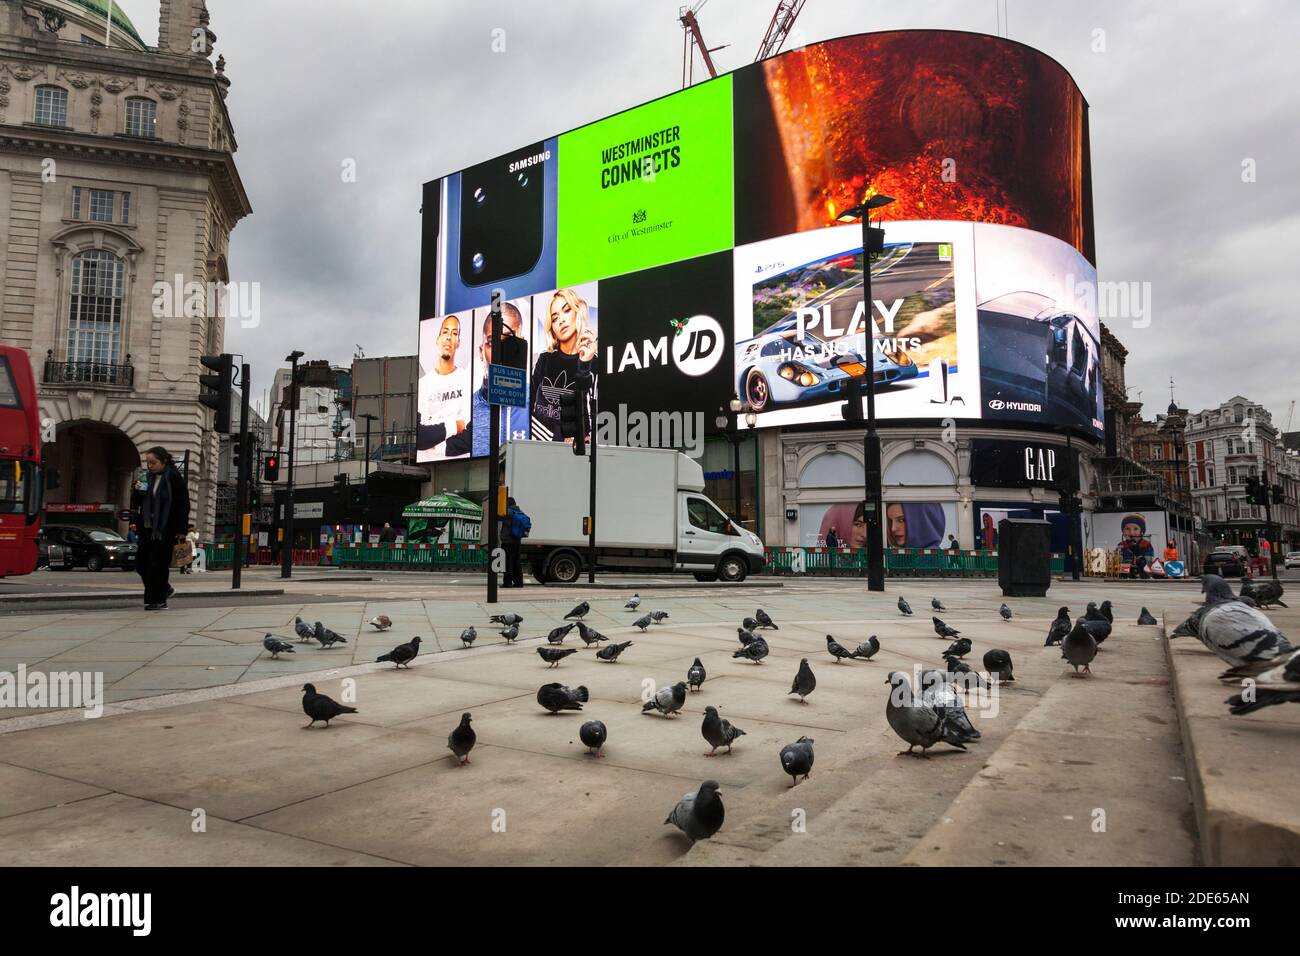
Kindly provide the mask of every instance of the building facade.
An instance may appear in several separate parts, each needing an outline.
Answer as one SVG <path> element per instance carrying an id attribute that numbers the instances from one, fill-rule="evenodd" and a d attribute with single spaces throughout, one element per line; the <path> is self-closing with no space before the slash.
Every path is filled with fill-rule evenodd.
<path id="1" fill-rule="evenodd" d="M 45 496 L 49 504 L 99 504 L 109 511 L 127 507 L 145 449 L 161 444 L 188 468 L 194 523 L 210 533 L 217 495 L 218 444 L 210 412 L 198 402 L 199 355 L 222 351 L 223 321 L 219 309 L 187 305 L 186 284 L 228 282 L 229 232 L 252 210 L 234 162 L 236 144 L 225 102 L 224 60 L 211 61 L 215 41 L 202 0 L 161 0 L 158 47 L 145 47 L 133 25 L 115 6 L 110 27 L 102 0 L 0 1 L 0 340 L 28 348 L 37 375 L 47 468 L 58 477 Z"/>

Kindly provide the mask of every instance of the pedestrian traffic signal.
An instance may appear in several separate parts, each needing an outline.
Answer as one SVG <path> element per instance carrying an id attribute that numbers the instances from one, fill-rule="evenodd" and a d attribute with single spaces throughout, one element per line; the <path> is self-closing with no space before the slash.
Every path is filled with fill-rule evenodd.
<path id="1" fill-rule="evenodd" d="M 250 510 L 257 510 L 260 506 L 260 487 L 255 483 L 250 486 L 249 501 L 249 506 Z"/>
<path id="2" fill-rule="evenodd" d="M 845 397 L 845 402 L 841 409 L 842 416 L 846 421 L 855 422 L 860 422 L 864 420 L 862 408 L 862 380 L 854 375 L 844 380 L 842 391 Z"/>
<path id="3" fill-rule="evenodd" d="M 278 455 L 274 454 L 269 454 L 265 460 L 263 471 L 263 477 L 266 482 L 276 482 L 278 478 L 279 462 Z"/>
<path id="4" fill-rule="evenodd" d="M 216 432 L 229 435 L 230 426 L 233 385 L 233 356 L 227 353 L 216 355 L 206 355 L 199 357 L 203 367 L 211 370 L 216 374 L 200 374 L 199 381 L 201 386 L 199 399 L 200 403 L 214 410 L 215 414 L 213 427 Z"/>
<path id="5" fill-rule="evenodd" d="M 1248 503 L 1254 506 L 1263 504 L 1263 494 L 1262 483 L 1253 478 L 1248 478 L 1245 484 L 1245 492 Z"/>
<path id="6" fill-rule="evenodd" d="M 1284 503 L 1285 499 L 1285 490 L 1283 485 L 1279 483 L 1273 485 L 1271 489 L 1272 493 L 1272 503 L 1279 505 Z"/>
<path id="7" fill-rule="evenodd" d="M 562 437 L 573 441 L 574 455 L 585 455 L 585 442 L 587 430 L 586 417 L 586 393 L 575 389 L 560 392 L 560 429 Z"/>

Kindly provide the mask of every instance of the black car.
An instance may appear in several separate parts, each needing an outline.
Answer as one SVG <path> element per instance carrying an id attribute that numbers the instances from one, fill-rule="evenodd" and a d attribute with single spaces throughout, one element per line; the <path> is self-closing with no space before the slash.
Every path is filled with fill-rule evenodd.
<path id="1" fill-rule="evenodd" d="M 69 570 L 75 567 L 84 567 L 91 571 L 98 571 L 108 567 L 119 567 L 125 570 L 134 570 L 137 556 L 137 545 L 128 542 L 114 531 L 102 528 L 87 528 L 64 525 L 47 525 L 41 528 L 39 550 L 50 570 Z"/>
<path id="2" fill-rule="evenodd" d="M 1237 552 L 1230 551 L 1213 551 L 1206 558 L 1204 562 L 1204 574 L 1216 574 L 1222 577 L 1242 577 L 1246 571 L 1246 563 Z"/>

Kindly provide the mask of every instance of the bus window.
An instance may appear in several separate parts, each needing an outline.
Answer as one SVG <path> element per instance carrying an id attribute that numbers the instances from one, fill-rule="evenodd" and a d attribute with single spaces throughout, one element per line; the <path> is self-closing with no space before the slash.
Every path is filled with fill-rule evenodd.
<path id="1" fill-rule="evenodd" d="M 41 505 L 41 493 L 39 469 L 28 462 L 8 460 L 0 463 L 0 515 L 23 515 L 30 519 L 38 515 Z"/>
<path id="2" fill-rule="evenodd" d="M 7 357 L 0 356 L 0 408 L 22 408 L 21 403 Z"/>

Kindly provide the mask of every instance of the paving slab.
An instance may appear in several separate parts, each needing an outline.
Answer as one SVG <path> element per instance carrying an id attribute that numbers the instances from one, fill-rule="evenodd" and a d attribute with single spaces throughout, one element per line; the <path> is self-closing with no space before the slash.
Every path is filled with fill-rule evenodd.
<path id="1" fill-rule="evenodd" d="M 106 793 L 104 789 L 76 781 L 7 764 L 0 762 L 0 819 L 50 807 L 59 806 Z"/>

